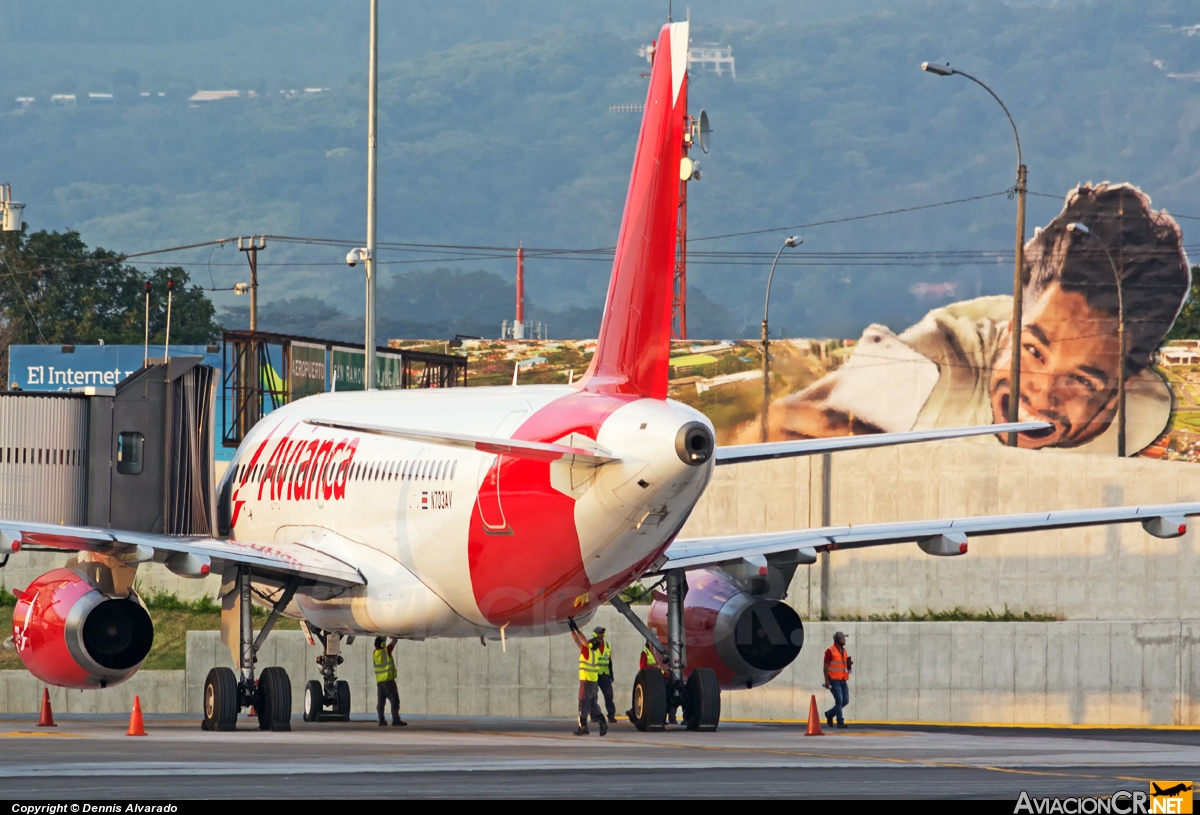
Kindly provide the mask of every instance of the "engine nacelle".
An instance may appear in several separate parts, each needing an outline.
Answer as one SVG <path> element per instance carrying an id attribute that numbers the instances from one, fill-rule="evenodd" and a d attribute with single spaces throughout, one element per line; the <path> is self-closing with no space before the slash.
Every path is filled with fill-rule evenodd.
<path id="1" fill-rule="evenodd" d="M 55 686 L 82 689 L 104 688 L 125 681 L 140 668 L 153 643 L 153 623 L 136 594 L 131 593 L 128 599 L 108 597 L 79 572 L 60 567 L 35 579 L 24 592 L 16 592 L 18 600 L 13 615 L 13 642 L 26 668 L 40 680 Z"/>
<path id="2" fill-rule="evenodd" d="M 687 669 L 706 667 L 713 669 L 723 689 L 741 689 L 759 686 L 773 679 L 796 658 L 802 648 L 804 636 L 802 623 L 796 612 L 785 603 L 751 595 L 718 571 L 688 571 L 684 613 Z M 663 643 L 667 642 L 667 602 L 657 600 L 650 606 L 649 625 Z"/>

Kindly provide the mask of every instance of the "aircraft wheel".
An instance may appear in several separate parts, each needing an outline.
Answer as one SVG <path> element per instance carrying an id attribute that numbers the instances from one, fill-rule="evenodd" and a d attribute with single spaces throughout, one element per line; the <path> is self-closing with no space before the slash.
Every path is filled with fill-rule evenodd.
<path id="1" fill-rule="evenodd" d="M 230 668 L 218 667 L 210 670 L 206 678 L 203 694 L 203 712 L 202 729 L 210 731 L 231 731 L 236 729 L 236 723 L 239 706 L 237 681 L 234 672 Z"/>
<path id="2" fill-rule="evenodd" d="M 663 730 L 665 726 L 667 701 L 666 684 L 660 669 L 647 668 L 639 671 L 635 680 L 632 697 L 631 719 L 638 730 L 644 732 L 650 730 Z"/>
<path id="3" fill-rule="evenodd" d="M 687 729 L 709 732 L 714 731 L 719 724 L 721 708 L 721 700 L 719 683 L 714 671 L 709 668 L 696 668 L 690 674 L 686 684 L 689 707 L 686 719 Z"/>
<path id="4" fill-rule="evenodd" d="M 291 689 L 290 680 L 285 670 L 280 667 L 268 667 L 263 670 L 257 684 L 255 701 L 261 730 L 290 731 L 291 703 Z"/>
<path id="5" fill-rule="evenodd" d="M 347 681 L 343 680 L 338 680 L 336 687 L 337 698 L 336 705 L 336 712 L 340 721 L 349 721 L 351 710 L 351 696 L 350 687 Z"/>
<path id="6" fill-rule="evenodd" d="M 303 700 L 303 721 L 308 722 L 320 721 L 323 703 L 323 687 L 321 681 L 311 680 L 306 683 Z"/>

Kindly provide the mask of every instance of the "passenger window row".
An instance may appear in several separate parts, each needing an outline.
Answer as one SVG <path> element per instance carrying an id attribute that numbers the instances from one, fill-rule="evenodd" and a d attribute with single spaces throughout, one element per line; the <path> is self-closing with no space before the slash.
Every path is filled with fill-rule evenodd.
<path id="1" fill-rule="evenodd" d="M 347 480 L 358 481 L 430 480 L 453 480 L 456 474 L 457 460 L 395 460 L 390 461 L 356 462 L 352 466 Z M 289 464 L 289 470 L 281 480 L 286 483 L 298 480 L 306 480 L 303 463 Z M 321 475 L 323 480 L 343 476 L 346 465 L 343 461 L 340 465 L 326 464 L 322 469 Z M 270 477 L 267 464 L 259 464 L 254 468 L 249 481 L 257 482 Z M 241 465 L 236 476 L 238 483 L 244 479 L 247 465 Z"/>
<path id="2" fill-rule="evenodd" d="M 7 464 L 38 464 L 77 465 L 83 462 L 83 451 L 76 449 L 47 448 L 5 447 L 0 447 L 0 463 Z"/>

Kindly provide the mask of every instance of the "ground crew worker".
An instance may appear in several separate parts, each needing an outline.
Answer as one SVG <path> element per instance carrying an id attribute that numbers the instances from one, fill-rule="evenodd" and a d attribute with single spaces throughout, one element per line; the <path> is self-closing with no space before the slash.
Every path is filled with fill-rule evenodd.
<path id="1" fill-rule="evenodd" d="M 616 723 L 613 690 L 614 676 L 612 667 L 611 646 L 605 639 L 606 628 L 597 625 L 593 631 L 596 641 L 600 646 L 597 652 L 598 662 L 598 688 L 604 699 L 608 723 Z"/>
<path id="2" fill-rule="evenodd" d="M 825 681 L 823 687 L 829 689 L 834 698 L 834 706 L 825 712 L 826 724 L 833 728 L 835 716 L 837 721 L 837 728 L 844 729 L 848 726 L 844 723 L 843 710 L 849 703 L 848 679 L 852 668 L 852 661 L 845 651 L 846 635 L 839 631 L 834 634 L 833 645 L 825 651 L 823 669 Z"/>
<path id="3" fill-rule="evenodd" d="M 579 726 L 573 735 L 581 736 L 589 734 L 588 723 L 589 716 L 600 724 L 600 736 L 605 736 L 608 730 L 607 722 L 598 705 L 598 644 L 595 639 L 589 641 L 583 637 L 573 619 L 569 619 L 568 624 L 574 641 L 580 649 L 579 668 L 580 687 L 579 692 Z"/>
<path id="4" fill-rule="evenodd" d="M 396 683 L 397 673 L 393 652 L 397 641 L 394 637 L 386 646 L 384 637 L 376 637 L 373 654 L 373 664 L 377 687 L 377 704 L 378 726 L 386 726 L 385 715 L 385 704 L 390 701 L 392 717 L 392 726 L 402 727 L 408 725 L 400 717 L 398 710 L 399 704 L 398 688 Z"/>

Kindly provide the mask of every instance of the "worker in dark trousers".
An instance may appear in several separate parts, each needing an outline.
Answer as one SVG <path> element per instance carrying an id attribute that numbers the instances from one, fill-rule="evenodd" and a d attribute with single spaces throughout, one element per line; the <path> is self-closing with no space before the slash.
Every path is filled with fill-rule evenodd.
<path id="1" fill-rule="evenodd" d="M 845 651 L 846 635 L 839 631 L 835 633 L 833 645 L 825 651 L 823 669 L 825 682 L 823 686 L 830 691 L 834 698 L 834 706 L 825 712 L 827 726 L 833 727 L 835 716 L 837 721 L 836 728 L 846 729 L 843 711 L 849 702 L 848 681 L 852 667 L 852 660 Z"/>
<path id="2" fill-rule="evenodd" d="M 598 659 L 598 688 L 604 699 L 608 723 L 616 723 L 616 709 L 613 694 L 614 675 L 612 666 L 611 645 L 605 639 L 606 629 L 601 626 L 596 626 L 593 631 L 595 640 L 599 646 L 597 653 Z"/>
<path id="3" fill-rule="evenodd" d="M 588 720 L 589 716 L 600 725 L 600 736 L 605 736 L 608 730 L 607 722 L 600 709 L 597 701 L 598 693 L 598 648 L 595 640 L 588 640 L 584 638 L 573 619 L 569 619 L 568 623 L 573 640 L 580 649 L 579 666 L 579 726 L 573 735 L 582 736 L 589 735 Z"/>
<path id="4" fill-rule="evenodd" d="M 377 704 L 378 726 L 386 726 L 385 715 L 385 704 L 390 701 L 392 717 L 392 726 L 402 727 L 408 725 L 399 717 L 399 701 L 396 666 L 393 657 L 393 652 L 397 641 L 394 637 L 385 645 L 384 637 L 377 637 L 374 644 L 373 659 L 374 672 L 377 683 Z"/>

